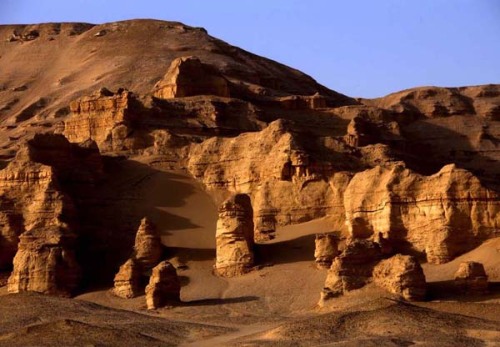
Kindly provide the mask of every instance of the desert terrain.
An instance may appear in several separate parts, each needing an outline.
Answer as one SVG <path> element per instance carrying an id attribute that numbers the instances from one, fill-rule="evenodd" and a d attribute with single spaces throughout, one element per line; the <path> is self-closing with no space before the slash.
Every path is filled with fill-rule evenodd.
<path id="1" fill-rule="evenodd" d="M 135 20 L 104 24 L 60 23 L 0 26 L 0 346 L 14 346 L 500 346 L 500 84 L 452 88 L 428 86 L 401 91 L 376 99 L 354 98 L 326 88 L 298 70 L 242 50 L 209 35 L 206 30 L 174 22 Z"/>

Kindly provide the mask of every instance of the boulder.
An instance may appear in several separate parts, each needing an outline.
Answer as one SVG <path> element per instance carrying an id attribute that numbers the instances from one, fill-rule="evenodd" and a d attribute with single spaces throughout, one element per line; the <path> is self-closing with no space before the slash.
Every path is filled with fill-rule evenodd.
<path id="1" fill-rule="evenodd" d="M 250 271 L 254 264 L 253 244 L 254 230 L 252 205 L 249 196 L 244 194 L 237 194 L 224 201 L 219 209 L 219 218 L 217 222 L 216 241 L 216 258 L 215 271 L 219 276 L 230 277 L 241 275 Z"/>
<path id="2" fill-rule="evenodd" d="M 392 293 L 399 295 L 405 299 L 411 301 L 417 301 L 425 299 L 426 289 L 426 281 L 422 268 L 416 258 L 411 256 L 398 254 L 390 258 L 383 260 L 376 265 L 373 271 L 373 279 L 374 283 Z"/>
<path id="3" fill-rule="evenodd" d="M 180 301 L 180 282 L 175 267 L 170 263 L 166 261 L 162 261 L 157 266 L 153 268 L 149 283 L 146 287 L 146 300 L 148 309 L 156 309 L 164 306 L 168 304 L 178 304 Z"/>
<path id="4" fill-rule="evenodd" d="M 458 290 L 465 293 L 470 294 L 485 294 L 488 290 L 488 277 L 485 271 L 483 264 L 477 262 L 469 261 L 467 262 L 462 262 L 459 266 L 458 270 L 455 274 L 455 284 Z"/>

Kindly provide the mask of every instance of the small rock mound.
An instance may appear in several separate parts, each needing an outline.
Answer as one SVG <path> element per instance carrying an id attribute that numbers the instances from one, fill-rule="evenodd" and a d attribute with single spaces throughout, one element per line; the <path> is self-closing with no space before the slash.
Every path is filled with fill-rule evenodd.
<path id="1" fill-rule="evenodd" d="M 170 263 L 166 261 L 162 261 L 157 266 L 153 268 L 149 283 L 146 287 L 146 300 L 148 309 L 154 309 L 165 306 L 170 303 L 176 303 L 180 302 L 180 282 L 175 267 Z"/>
<path id="2" fill-rule="evenodd" d="M 414 257 L 405 255 L 398 254 L 388 259 L 383 260 L 375 266 L 373 273 L 373 279 L 376 284 L 390 292 L 401 296 L 405 299 L 411 301 L 418 301 L 424 299 L 426 291 L 426 282 L 424 273 L 418 261 Z"/>
<path id="3" fill-rule="evenodd" d="M 239 276 L 250 271 L 254 263 L 253 244 L 254 230 L 252 205 L 249 196 L 242 194 L 238 194 L 223 202 L 219 210 L 219 218 L 217 222 L 216 241 L 216 259 L 215 270 L 218 275 L 225 277 Z"/>
<path id="4" fill-rule="evenodd" d="M 460 292 L 464 292 L 468 294 L 485 294 L 488 290 L 488 277 L 485 271 L 483 264 L 476 262 L 470 261 L 461 263 L 455 275 L 455 283 Z"/>

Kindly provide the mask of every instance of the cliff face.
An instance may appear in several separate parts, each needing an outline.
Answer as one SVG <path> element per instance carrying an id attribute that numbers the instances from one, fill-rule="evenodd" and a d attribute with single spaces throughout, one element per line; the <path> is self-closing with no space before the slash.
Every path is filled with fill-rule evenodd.
<path id="1" fill-rule="evenodd" d="M 74 192 L 78 192 L 78 185 L 85 186 L 91 181 L 93 175 L 98 175 L 101 167 L 94 148 L 85 144 L 80 147 L 69 143 L 62 135 L 38 135 L 25 144 L 11 163 L 4 169 L 0 171 L 0 194 L 9 208 L 1 212 L 8 224 L 4 225 L 4 235 L 2 246 L 2 268 L 14 267 L 8 282 L 8 292 L 32 291 L 56 295 L 70 295 L 79 287 L 80 269 L 75 256 L 77 222 L 75 205 L 72 196 L 62 187 L 70 181 L 74 183 Z M 80 168 L 85 164 L 93 173 L 89 174 Z"/>
<path id="2" fill-rule="evenodd" d="M 355 175 L 349 184 L 344 194 L 344 201 L 346 212 L 346 223 L 351 236 L 357 238 L 365 238 L 379 235 L 392 243 L 396 249 L 408 251 L 410 250 L 425 254 L 428 261 L 435 263 L 447 262 L 456 256 L 473 248 L 485 239 L 498 236 L 498 227 L 500 223 L 500 214 L 499 195 L 495 192 L 482 187 L 480 181 L 468 171 L 450 165 L 431 176 L 421 176 L 401 166 L 390 168 L 375 168 Z"/>

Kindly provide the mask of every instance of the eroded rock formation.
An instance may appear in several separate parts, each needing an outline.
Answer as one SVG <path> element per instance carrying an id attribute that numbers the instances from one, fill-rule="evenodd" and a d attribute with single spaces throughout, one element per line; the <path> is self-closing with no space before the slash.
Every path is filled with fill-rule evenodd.
<path id="1" fill-rule="evenodd" d="M 342 253 L 334 260 L 328 272 L 327 276 L 321 297 L 321 302 L 340 295 L 346 292 L 361 288 L 368 283 L 371 279 L 374 266 L 378 263 L 382 256 L 379 245 L 369 240 L 357 240 L 355 239 L 348 242 Z"/>
<path id="2" fill-rule="evenodd" d="M 323 268 L 328 269 L 330 268 L 335 257 L 339 254 L 337 236 L 332 233 L 326 233 L 322 234 L 316 234 L 315 243 L 315 251 L 314 255 L 316 264 L 318 268 Z"/>
<path id="3" fill-rule="evenodd" d="M 436 174 L 429 176 L 423 176 L 415 173 L 401 165 L 396 165 L 388 168 L 378 167 L 356 174 L 350 182 L 344 194 L 347 227 L 353 238 L 368 238 L 379 233 L 394 246 L 394 251 L 417 252 L 426 254 L 428 261 L 434 263 L 446 262 L 478 245 L 482 240 L 493 237 L 500 222 L 499 194 L 482 186 L 480 181 L 469 172 L 452 165 L 445 166 Z"/>
<path id="4" fill-rule="evenodd" d="M 210 65 L 202 63 L 199 58 L 191 56 L 189 57 L 183 57 L 173 60 L 165 76 L 155 86 L 154 96 L 163 99 L 194 96 L 199 95 L 212 95 L 224 97 L 229 97 L 229 82 L 215 69 Z"/>
<path id="5" fill-rule="evenodd" d="M 215 271 L 219 276 L 228 277 L 238 276 L 250 271 L 254 265 L 253 240 L 254 235 L 253 212 L 251 202 L 249 196 L 242 194 L 236 194 L 222 203 L 219 209 L 219 218 L 217 222 L 216 241 L 216 258 Z"/>
<path id="6" fill-rule="evenodd" d="M 146 287 L 146 301 L 148 309 L 154 309 L 162 307 L 169 304 L 177 305 L 180 301 L 180 282 L 175 267 L 170 263 L 166 261 L 163 261 L 153 268 L 149 283 Z"/>
<path id="7" fill-rule="evenodd" d="M 9 292 L 33 291 L 54 295 L 69 296 L 75 292 L 79 283 L 81 272 L 75 256 L 78 226 L 76 222 L 77 213 L 73 199 L 67 188 L 71 184 L 71 193 L 77 193 L 92 184 L 100 174 L 101 163 L 98 150 L 88 143 L 80 145 L 72 145 L 61 135 L 36 135 L 19 150 L 14 160 L 4 169 L 0 171 L 0 190 L 3 205 L 11 207 L 1 213 L 5 220 L 2 247 L 2 267 L 13 267 L 8 286 Z"/>
<path id="8" fill-rule="evenodd" d="M 482 264 L 477 262 L 470 261 L 461 263 L 455 275 L 455 284 L 458 290 L 463 293 L 470 294 L 485 294 L 488 290 L 488 277 Z"/>
<path id="9" fill-rule="evenodd" d="M 163 248 L 159 232 L 151 221 L 146 217 L 142 219 L 136 235 L 134 249 L 134 257 L 136 261 L 141 267 L 145 271 L 150 269 L 157 265 L 161 259 Z"/>
<path id="10" fill-rule="evenodd" d="M 374 283 L 390 292 L 401 296 L 405 299 L 411 301 L 417 301 L 425 299 L 426 289 L 426 280 L 421 266 L 415 257 L 398 254 L 390 258 L 383 260 L 376 265 L 373 271 L 373 279 Z"/>
<path id="11" fill-rule="evenodd" d="M 126 261 L 120 268 L 114 279 L 114 285 L 113 292 L 116 296 L 128 299 L 136 297 L 142 293 L 141 288 L 142 269 L 139 263 L 133 258 Z"/>
<path id="12" fill-rule="evenodd" d="M 74 249 L 76 236 L 63 227 L 33 229 L 25 232 L 21 235 L 17 253 L 13 261 L 13 270 L 8 282 L 8 291 L 11 293 L 16 293 L 24 291 L 32 291 L 50 295 L 71 296 L 78 288 L 80 277 L 80 268 L 76 260 Z"/>
<path id="13" fill-rule="evenodd" d="M 132 254 L 128 260 L 120 267 L 118 273 L 115 275 L 113 293 L 118 296 L 124 298 L 133 298 L 143 293 L 144 285 L 142 284 L 143 278 L 148 275 L 150 270 L 156 266 L 160 262 L 163 250 L 160 235 L 154 224 L 145 216 L 141 221 L 135 237 L 135 242 Z"/>
<path id="14" fill-rule="evenodd" d="M 96 142 L 101 150 L 113 150 L 117 151 L 121 150 L 134 148 L 136 139 L 129 137 L 132 130 L 131 123 L 137 115 L 139 113 L 137 103 L 132 93 L 124 89 L 120 89 L 115 93 L 103 88 L 89 96 L 83 97 L 70 103 L 70 109 L 71 113 L 68 119 L 64 123 L 64 129 L 63 134 L 72 142 L 81 142 L 90 139 Z"/>

